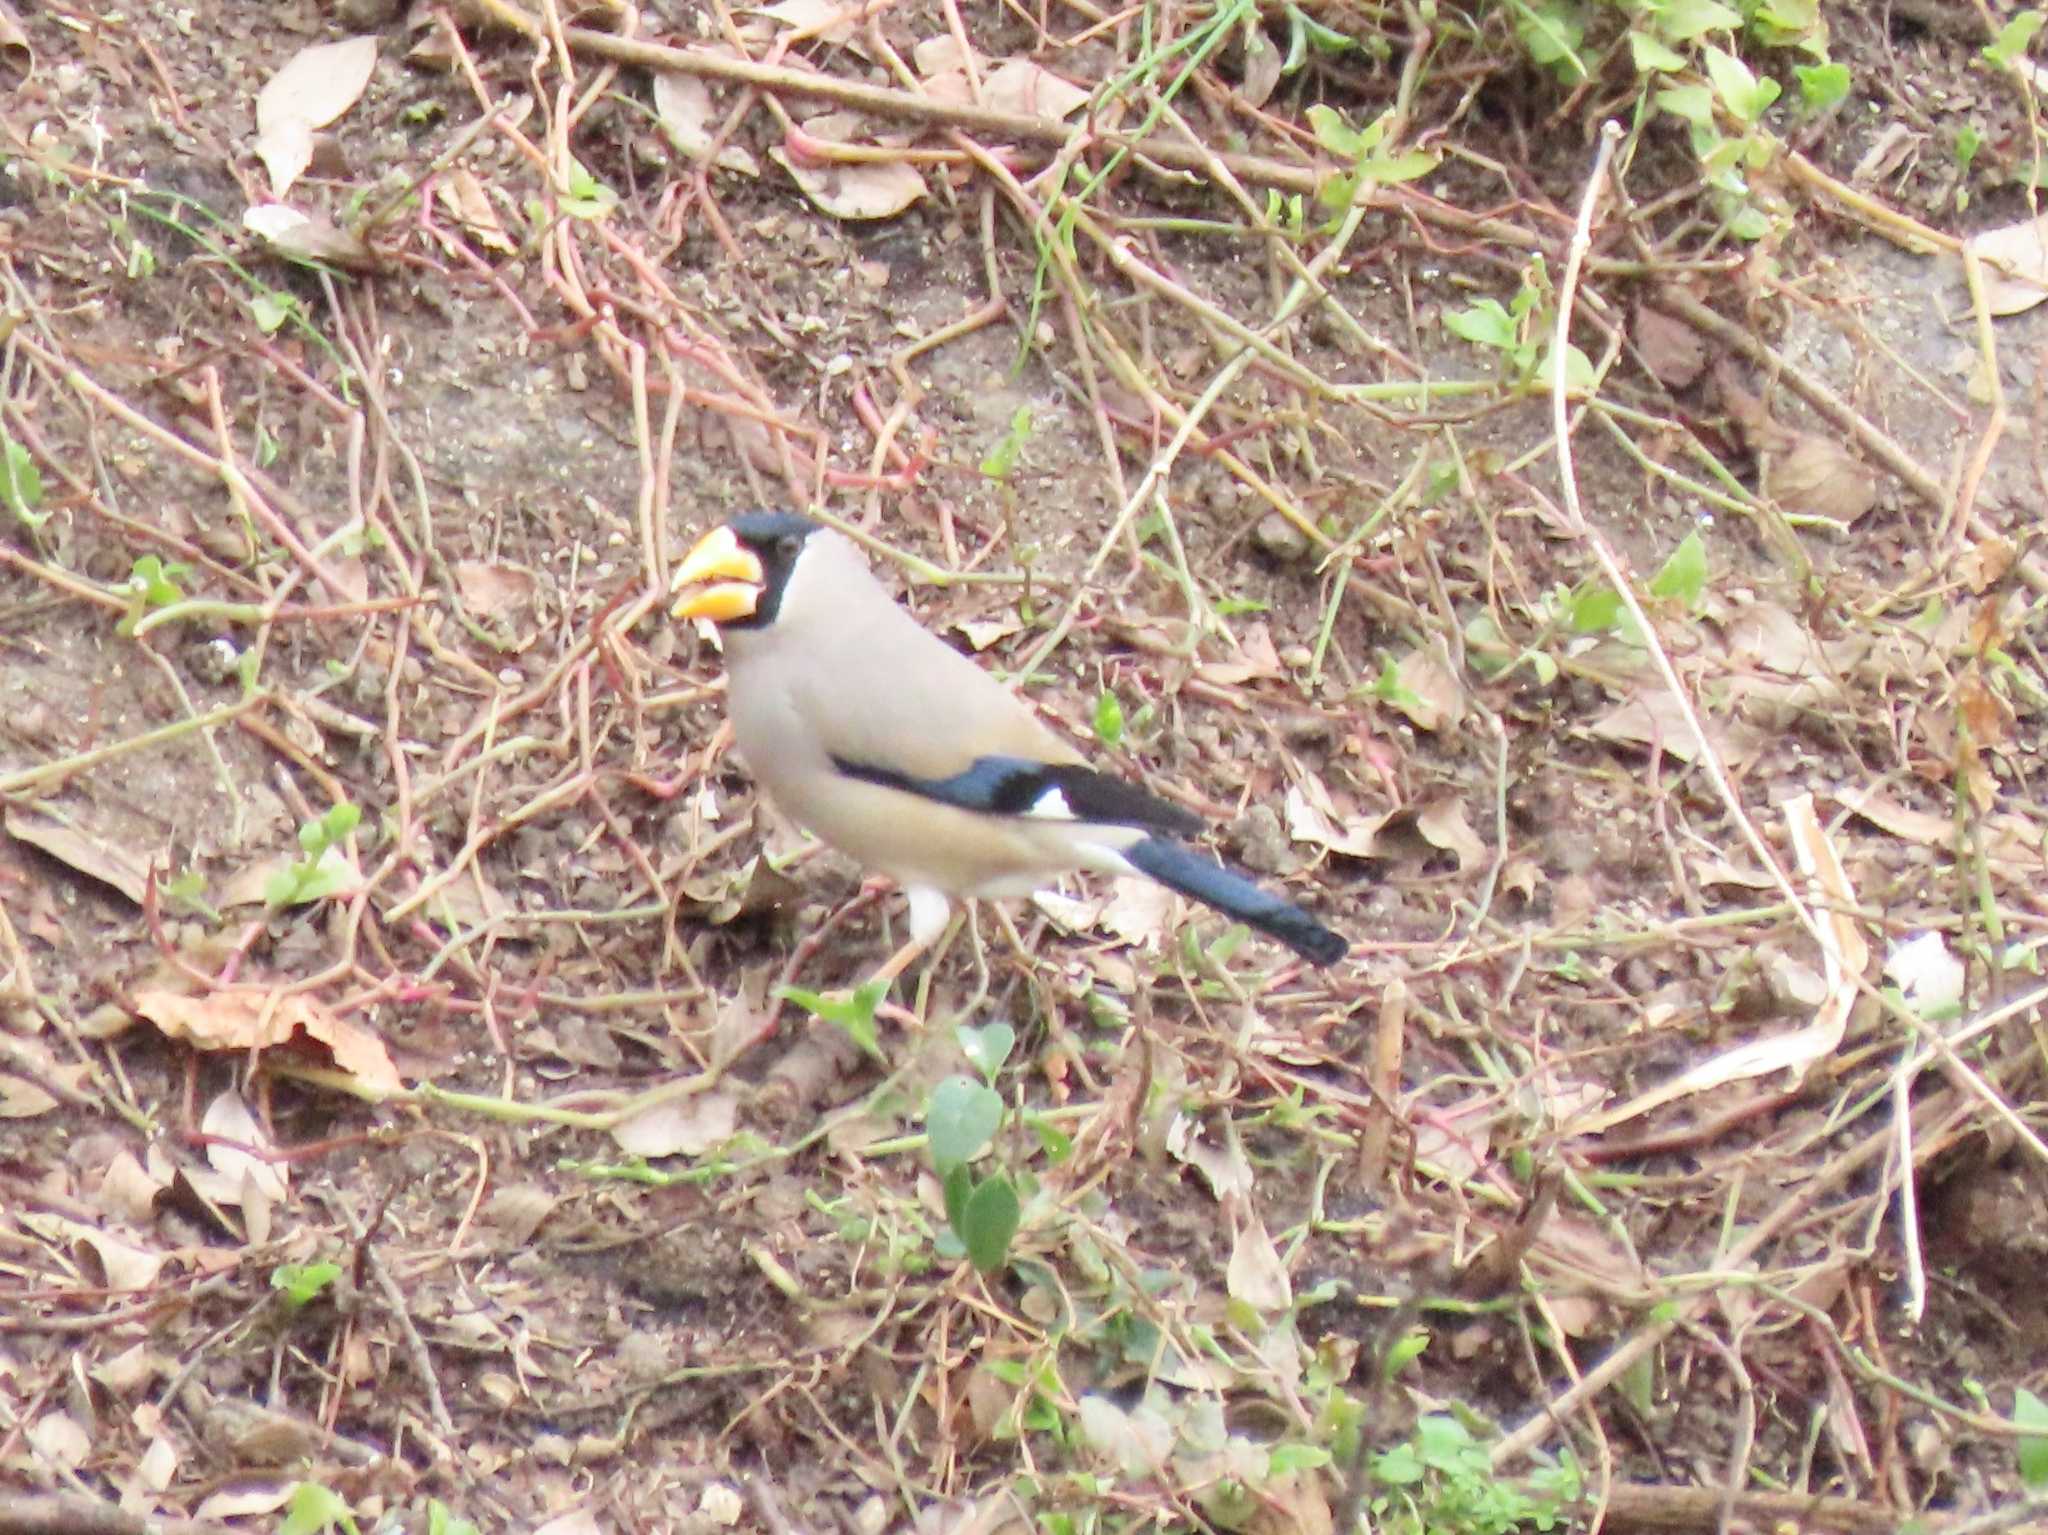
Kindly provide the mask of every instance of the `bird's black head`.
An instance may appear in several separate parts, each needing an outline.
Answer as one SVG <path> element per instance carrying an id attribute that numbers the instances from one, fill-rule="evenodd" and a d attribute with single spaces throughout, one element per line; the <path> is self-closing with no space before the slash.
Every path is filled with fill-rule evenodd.
<path id="1" fill-rule="evenodd" d="M 678 598 L 671 611 L 676 618 L 709 617 L 725 629 L 762 628 L 774 622 L 795 561 L 820 525 L 795 513 L 761 510 L 737 517 L 702 538 L 674 574 L 671 589 Z"/>

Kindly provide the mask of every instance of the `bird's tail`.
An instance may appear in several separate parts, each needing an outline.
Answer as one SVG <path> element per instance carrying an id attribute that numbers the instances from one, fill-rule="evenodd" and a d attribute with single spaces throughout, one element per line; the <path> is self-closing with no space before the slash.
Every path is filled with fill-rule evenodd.
<path id="1" fill-rule="evenodd" d="M 1135 869 L 1178 893 L 1211 906 L 1286 945 L 1303 958 L 1319 966 L 1329 966 L 1347 953 L 1347 941 L 1289 902 L 1244 877 L 1177 842 L 1154 835 L 1121 850 L 1123 856 Z"/>

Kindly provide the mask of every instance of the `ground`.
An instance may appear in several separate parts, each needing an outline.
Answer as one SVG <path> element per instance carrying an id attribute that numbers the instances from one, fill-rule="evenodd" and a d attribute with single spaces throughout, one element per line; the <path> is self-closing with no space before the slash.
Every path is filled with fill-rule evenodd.
<path id="1" fill-rule="evenodd" d="M 432 7 L 222 4 L 0 15 L 6 533 L 0 541 L 0 1530 L 367 1528 L 594 1531 L 1404 1530 L 2025 1527 L 2043 1490 L 2048 1150 L 2041 1144 L 2043 812 L 2042 313 L 1965 239 L 2021 223 L 2042 139 L 2023 24 L 2000 50 L 1976 6 L 1631 6 L 1011 7 Z M 1082 881 L 976 921 L 880 1004 L 855 990 L 901 937 L 901 899 L 775 815 L 725 742 L 716 645 L 666 616 L 667 571 L 721 517 L 766 504 L 809 508 L 853 531 L 923 622 L 1021 686 L 1055 731 L 1215 823 L 1209 841 L 1352 941 L 1324 971 L 1157 891 Z M 1561 311 L 1585 366 L 1562 385 L 1549 354 Z M 243 212 L 277 203 L 321 222 L 285 232 Z"/>

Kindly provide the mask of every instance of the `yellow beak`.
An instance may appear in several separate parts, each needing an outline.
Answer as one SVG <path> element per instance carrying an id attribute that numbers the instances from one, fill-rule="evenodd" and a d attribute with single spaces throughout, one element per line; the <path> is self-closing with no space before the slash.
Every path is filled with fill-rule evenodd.
<path id="1" fill-rule="evenodd" d="M 715 622 L 727 622 L 754 614 L 765 577 L 758 557 L 740 543 L 728 526 L 720 526 L 704 536 L 693 548 L 672 576 L 671 595 L 677 598 L 670 611 L 675 619 L 709 618 Z"/>

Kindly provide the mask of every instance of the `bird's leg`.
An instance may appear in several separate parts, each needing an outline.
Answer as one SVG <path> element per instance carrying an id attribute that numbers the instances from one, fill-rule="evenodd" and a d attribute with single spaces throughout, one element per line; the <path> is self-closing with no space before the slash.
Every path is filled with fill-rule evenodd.
<path id="1" fill-rule="evenodd" d="M 908 938 L 869 979 L 869 984 L 879 982 L 886 986 L 894 982 L 919 955 L 927 951 L 946 932 L 952 912 L 950 899 L 942 892 L 927 886 L 904 886 L 910 909 L 910 933 Z M 919 1017 L 923 1017 L 922 1002 L 920 998 Z"/>

